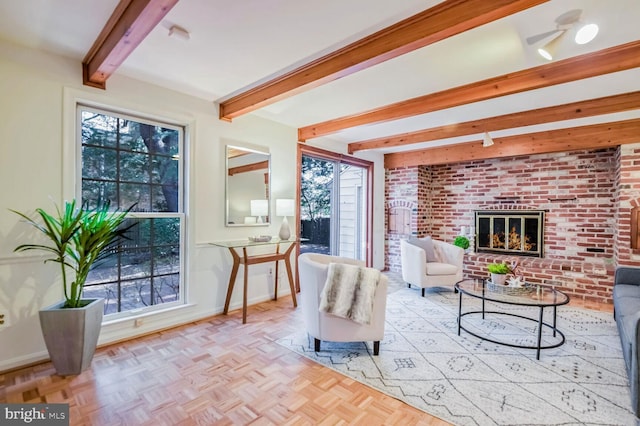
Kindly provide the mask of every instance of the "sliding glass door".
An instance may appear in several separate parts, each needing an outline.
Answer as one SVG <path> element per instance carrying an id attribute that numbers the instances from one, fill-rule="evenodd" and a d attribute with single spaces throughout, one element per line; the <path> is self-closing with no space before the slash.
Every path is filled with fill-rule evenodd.
<path id="1" fill-rule="evenodd" d="M 370 238 L 371 210 L 370 206 L 371 194 L 372 163 L 362 160 L 310 147 L 304 147 L 300 149 L 300 178 L 299 185 L 300 202 L 299 227 L 302 240 L 300 251 L 321 253 L 363 260 L 370 264 Z"/>

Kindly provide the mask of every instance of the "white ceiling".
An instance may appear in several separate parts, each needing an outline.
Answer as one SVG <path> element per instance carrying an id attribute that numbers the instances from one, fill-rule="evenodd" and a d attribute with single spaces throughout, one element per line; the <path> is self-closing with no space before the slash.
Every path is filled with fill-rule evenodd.
<path id="1" fill-rule="evenodd" d="M 212 101 L 221 100 L 437 4 L 438 0 L 180 0 L 116 72 Z M 477 81 L 547 63 L 523 39 L 555 28 L 555 17 L 571 9 L 583 9 L 582 18 L 600 25 L 600 33 L 593 42 L 579 47 L 566 37 L 558 59 L 579 55 L 640 39 L 640 0 L 553 0 L 515 15 L 499 20 L 265 107 L 253 113 L 297 128 Z M 5 0 L 0 2 L 0 37 L 21 44 L 82 60 L 111 14 L 119 0 Z M 635 69 L 398 120 L 349 129 L 331 136 L 335 141 L 352 142 L 426 128 L 620 93 L 640 90 L 640 70 Z M 478 135 L 387 149 L 382 152 L 395 152 L 429 146 L 478 140 Z M 496 136 L 563 127 L 575 123 L 553 123 L 524 129 L 513 129 L 496 132 Z M 640 109 L 633 112 L 573 121 L 580 123 L 593 123 L 640 116 Z M 168 36 L 168 28 L 175 23 L 191 32 L 189 41 Z"/>

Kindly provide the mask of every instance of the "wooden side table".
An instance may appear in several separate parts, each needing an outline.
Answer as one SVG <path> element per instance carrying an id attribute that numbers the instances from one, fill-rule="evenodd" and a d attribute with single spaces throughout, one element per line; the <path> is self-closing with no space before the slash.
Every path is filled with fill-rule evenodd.
<path id="1" fill-rule="evenodd" d="M 267 242 L 253 242 L 246 240 L 211 242 L 211 244 L 222 247 L 228 248 L 233 258 L 233 265 L 229 281 L 223 313 L 227 314 L 238 271 L 241 264 L 244 265 L 243 300 L 243 324 L 246 324 L 247 304 L 248 272 L 248 265 L 271 262 L 275 262 L 275 283 L 274 300 L 277 300 L 278 288 L 278 269 L 280 260 L 284 261 L 291 291 L 293 306 L 297 308 L 296 290 L 292 272 L 290 256 L 299 241 L 295 240 L 280 240 L 275 238 Z M 276 249 L 275 253 L 259 254 L 248 254 L 246 250 L 252 246 L 275 245 Z M 280 252 L 280 244 L 289 244 L 289 246 L 284 252 Z M 239 254 L 238 249 L 242 249 L 242 254 Z"/>

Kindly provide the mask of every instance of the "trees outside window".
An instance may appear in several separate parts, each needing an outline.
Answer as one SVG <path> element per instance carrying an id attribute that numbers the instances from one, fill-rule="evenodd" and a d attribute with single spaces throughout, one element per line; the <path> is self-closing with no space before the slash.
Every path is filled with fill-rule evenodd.
<path id="1" fill-rule="evenodd" d="M 91 208 L 109 201 L 112 208 L 123 210 L 133 205 L 128 221 L 138 222 L 116 254 L 92 270 L 85 288 L 85 297 L 105 297 L 105 315 L 182 301 L 181 271 L 182 267 L 181 242 L 184 226 L 182 199 L 182 157 L 184 133 L 182 128 L 165 123 L 152 122 L 115 113 L 79 106 L 81 145 L 81 202 Z"/>
<path id="2" fill-rule="evenodd" d="M 308 156 L 302 156 L 302 163 L 301 192 L 301 218 L 306 220 L 315 221 L 322 217 L 330 217 L 331 193 L 334 176 L 334 171 L 333 164 L 325 160 Z"/>

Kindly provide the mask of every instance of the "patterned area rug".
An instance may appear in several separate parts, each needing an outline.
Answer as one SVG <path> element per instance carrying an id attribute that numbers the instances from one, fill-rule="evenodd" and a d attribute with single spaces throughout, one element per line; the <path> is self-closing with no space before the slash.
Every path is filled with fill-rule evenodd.
<path id="1" fill-rule="evenodd" d="M 399 288 L 388 295 L 385 336 L 381 343 L 380 356 L 372 356 L 372 343 L 339 343 L 323 342 L 320 353 L 313 352 L 313 340 L 303 331 L 279 340 L 278 343 L 298 353 L 455 425 L 636 425 L 636 416 L 631 412 L 628 383 L 617 330 L 611 314 L 564 306 L 558 308 L 558 327 L 566 335 L 566 342 L 558 348 L 543 350 L 538 361 L 534 349 L 518 349 L 483 341 L 463 331 L 457 336 L 458 295 L 446 289 L 430 289 L 423 299 L 417 289 Z M 496 339 L 522 345 L 534 344 L 537 323 L 508 316 L 487 315 L 485 321 L 478 315 L 463 316 L 463 324 Z M 488 310 L 503 310 L 537 318 L 538 309 L 486 305 Z M 480 308 L 476 299 L 463 297 L 463 312 Z M 557 342 L 548 329 L 543 328 L 543 344 Z M 551 309 L 545 309 L 545 322 L 551 322 Z"/>

